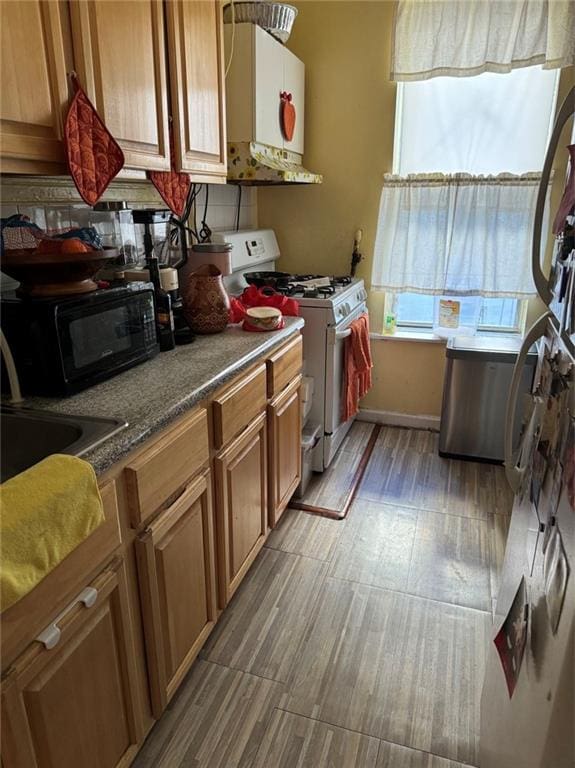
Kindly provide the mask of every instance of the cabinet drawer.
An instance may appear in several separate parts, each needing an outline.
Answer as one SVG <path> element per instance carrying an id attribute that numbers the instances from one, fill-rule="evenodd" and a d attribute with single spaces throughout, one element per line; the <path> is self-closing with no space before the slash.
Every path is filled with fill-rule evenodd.
<path id="1" fill-rule="evenodd" d="M 301 373 L 303 356 L 302 355 L 302 337 L 298 334 L 295 338 L 268 359 L 267 364 L 267 375 L 268 397 L 271 398 L 280 393 L 289 382 Z"/>
<path id="2" fill-rule="evenodd" d="M 226 444 L 258 416 L 265 412 L 267 402 L 266 389 L 266 365 L 262 365 L 242 378 L 222 395 L 214 399 L 213 404 L 214 437 L 215 447 L 220 448 Z"/>
<path id="3" fill-rule="evenodd" d="M 136 528 L 163 506 L 180 489 L 189 481 L 198 470 L 209 461 L 207 411 L 202 407 L 166 433 L 125 467 L 125 472 L 131 524 Z"/>

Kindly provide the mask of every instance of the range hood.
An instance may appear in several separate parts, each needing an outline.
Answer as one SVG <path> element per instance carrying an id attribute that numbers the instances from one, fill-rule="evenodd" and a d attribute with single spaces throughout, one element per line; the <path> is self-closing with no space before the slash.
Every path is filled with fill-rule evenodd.
<path id="1" fill-rule="evenodd" d="M 228 171 L 227 175 L 228 183 L 233 183 L 247 185 L 276 185 L 298 183 L 303 184 L 321 184 L 323 179 L 322 175 L 308 171 L 302 164 L 302 156 L 296 153 L 257 142 L 228 142 Z"/>

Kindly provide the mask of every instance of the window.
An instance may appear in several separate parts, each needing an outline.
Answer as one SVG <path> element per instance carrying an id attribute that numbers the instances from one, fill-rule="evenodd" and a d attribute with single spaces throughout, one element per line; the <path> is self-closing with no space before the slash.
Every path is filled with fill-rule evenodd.
<path id="1" fill-rule="evenodd" d="M 482 298 L 478 330 L 487 331 L 516 332 L 521 330 L 524 308 L 519 300 L 509 298 Z M 403 292 L 395 295 L 394 309 L 398 326 L 426 329 L 432 327 L 435 310 L 435 297 L 431 295 Z M 463 315 L 461 320 L 463 325 L 468 325 L 468 319 Z"/>
<path id="2" fill-rule="evenodd" d="M 434 174 L 434 184 L 444 174 L 466 173 L 473 176 L 466 189 L 456 188 L 439 200 L 434 191 L 411 189 L 385 209 L 393 212 L 395 258 L 403 256 L 405 243 L 411 246 L 415 240 L 426 251 L 424 233 L 445 235 L 453 209 L 446 205 L 463 205 L 464 195 L 469 197 L 462 217 L 469 232 L 455 245 L 445 236 L 450 248 L 467 248 L 467 254 L 455 254 L 456 264 L 450 274 L 457 274 L 459 259 L 471 274 L 466 286 L 477 294 L 483 291 L 493 296 L 482 300 L 479 327 L 486 330 L 520 330 L 524 310 L 522 297 L 534 292 L 524 285 L 497 297 L 505 266 L 505 244 L 522 242 L 518 248 L 524 261 L 523 274 L 527 271 L 530 211 L 538 181 L 531 180 L 532 190 L 489 191 L 475 198 L 474 185 L 483 183 L 479 177 L 488 175 L 537 173 L 541 170 L 554 114 L 559 70 L 544 70 L 539 67 L 526 67 L 504 75 L 487 73 L 474 77 L 456 78 L 440 77 L 424 81 L 398 83 L 393 172 L 404 179 L 410 174 Z M 414 280 L 389 280 L 391 270 L 373 281 L 375 287 L 394 284 L 393 304 L 398 325 L 424 327 L 433 326 L 435 296 L 445 287 L 438 284 L 448 267 L 434 270 L 432 256 L 418 258 L 417 252 L 404 276 L 411 278 L 423 262 L 430 278 L 413 293 Z M 377 241 L 374 263 L 390 253 L 389 223 L 380 221 L 377 236 L 384 242 L 378 253 Z M 497 290 L 481 281 L 485 272 L 497 277 Z M 461 214 L 454 214 L 455 227 Z M 441 254 L 443 243 L 435 247 Z M 497 226 L 487 227 L 494 220 Z"/>

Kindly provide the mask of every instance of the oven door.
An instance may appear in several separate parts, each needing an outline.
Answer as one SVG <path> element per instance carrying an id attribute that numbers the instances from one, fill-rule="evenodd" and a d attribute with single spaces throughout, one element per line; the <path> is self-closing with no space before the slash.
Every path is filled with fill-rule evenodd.
<path id="1" fill-rule="evenodd" d="M 362 303 L 338 325 L 327 329 L 326 344 L 326 374 L 325 397 L 325 428 L 324 451 L 324 467 L 328 466 L 352 424 L 354 419 L 350 419 L 346 422 L 342 422 L 342 408 L 344 395 L 345 357 L 346 340 L 351 334 L 350 326 L 352 322 L 367 311 L 366 304 Z"/>

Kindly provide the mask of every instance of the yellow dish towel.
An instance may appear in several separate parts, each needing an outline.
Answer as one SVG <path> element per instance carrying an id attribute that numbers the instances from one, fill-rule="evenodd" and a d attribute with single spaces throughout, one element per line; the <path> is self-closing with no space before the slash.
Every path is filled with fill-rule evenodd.
<path id="1" fill-rule="evenodd" d="M 104 521 L 104 513 L 95 473 L 91 465 L 77 457 L 55 454 L 0 485 L 1 512 L 0 523 L 0 611 L 5 610 L 29 592 Z"/>

